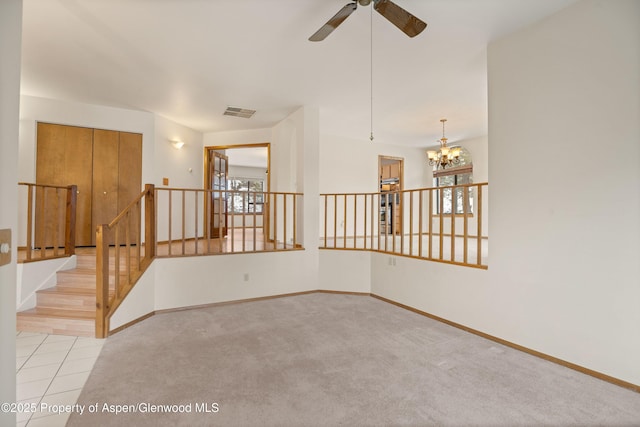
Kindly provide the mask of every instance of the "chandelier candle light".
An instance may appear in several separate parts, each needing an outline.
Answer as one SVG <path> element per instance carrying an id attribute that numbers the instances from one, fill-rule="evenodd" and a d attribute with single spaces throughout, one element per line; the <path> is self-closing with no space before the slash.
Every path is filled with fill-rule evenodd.
<path id="1" fill-rule="evenodd" d="M 445 123 L 448 119 L 441 119 L 443 130 L 443 137 L 438 141 L 440 144 L 440 149 L 437 151 L 431 150 L 427 151 L 427 154 L 430 166 L 436 166 L 436 169 L 450 167 L 460 162 L 460 147 L 448 147 L 447 144 L 448 139 L 445 136 Z"/>

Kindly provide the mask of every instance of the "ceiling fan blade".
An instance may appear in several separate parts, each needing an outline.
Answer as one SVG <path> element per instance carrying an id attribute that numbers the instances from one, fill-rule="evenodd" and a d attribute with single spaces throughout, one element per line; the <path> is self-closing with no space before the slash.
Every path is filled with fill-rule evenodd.
<path id="1" fill-rule="evenodd" d="M 426 28 L 427 24 L 402 8 L 390 0 L 374 0 L 374 9 L 378 12 L 402 31 L 409 37 L 414 37 L 422 32 Z"/>
<path id="2" fill-rule="evenodd" d="M 322 41 L 350 15 L 357 7 L 357 3 L 353 2 L 346 5 L 335 15 L 315 33 L 309 38 L 309 41 Z"/>

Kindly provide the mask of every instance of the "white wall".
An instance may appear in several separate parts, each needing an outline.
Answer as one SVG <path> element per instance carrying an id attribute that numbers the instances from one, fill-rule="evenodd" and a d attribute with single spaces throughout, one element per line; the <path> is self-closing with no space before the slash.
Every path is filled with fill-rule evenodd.
<path id="1" fill-rule="evenodd" d="M 320 134 L 320 193 L 378 192 L 379 188 L 378 155 L 381 155 L 404 158 L 404 189 L 431 187 L 431 169 L 426 162 L 425 149 L 378 143 L 373 143 L 368 140 L 356 140 L 332 135 Z"/>
<path id="2" fill-rule="evenodd" d="M 183 259 L 158 259 L 154 261 L 156 270 L 155 281 L 155 309 L 159 310 L 283 294 L 317 289 L 316 283 L 304 281 L 305 273 L 303 266 L 307 255 L 303 250 L 283 253 L 267 253 L 198 257 L 191 257 Z M 247 274 L 249 279 L 244 281 Z"/>
<path id="3" fill-rule="evenodd" d="M 490 226 L 491 254 L 490 270 L 492 281 L 502 284 L 499 294 L 504 304 L 492 312 L 504 319 L 495 327 L 501 337 L 636 384 L 640 384 L 640 311 L 637 306 L 640 299 L 640 151 L 640 2 L 631 0 L 610 2 L 584 0 L 539 23 L 490 45 L 489 50 L 489 104 L 490 154 L 489 177 L 492 185 Z"/>
<path id="4" fill-rule="evenodd" d="M 203 168 L 203 134 L 165 118 L 156 115 L 154 122 L 154 177 L 152 181 L 158 189 L 171 188 L 204 189 Z M 185 194 L 185 238 L 194 238 L 197 230 L 198 236 L 204 236 L 204 211 L 205 201 L 203 193 L 189 192 Z M 168 209 L 169 191 L 157 191 L 158 200 L 157 237 L 158 241 L 168 241 Z M 182 192 L 172 192 L 172 239 L 182 238 Z M 176 140 L 184 142 L 184 146 L 180 149 L 176 149 L 170 142 Z M 169 186 L 163 186 L 163 178 L 169 178 Z M 195 197 L 198 197 L 198 213 L 195 212 Z"/>
<path id="5" fill-rule="evenodd" d="M 16 256 L 18 219 L 16 206 L 17 200 L 18 165 L 16 160 L 18 156 L 18 136 L 21 42 L 22 0 L 4 0 L 0 4 L 0 76 L 0 229 L 10 229 L 12 233 L 11 251 L 12 263 L 0 267 L 0 343 L 0 399 L 0 403 L 16 402 L 15 356 L 16 330 L 15 304 L 16 298 Z M 0 425 L 13 426 L 17 421 L 14 413 L 0 411 Z"/>
<path id="6" fill-rule="evenodd" d="M 35 307 L 37 301 L 36 290 L 48 288 L 55 286 L 57 282 L 56 272 L 64 270 L 72 269 L 76 267 L 76 256 L 74 256 L 27 263 L 20 263 L 17 267 L 17 283 L 21 285 L 17 287 L 17 294 L 16 311 L 23 311 Z"/>
<path id="7" fill-rule="evenodd" d="M 155 116 L 154 137 L 155 142 L 154 151 L 154 160 L 155 174 L 151 182 L 162 188 L 162 178 L 169 178 L 169 187 L 186 188 L 203 188 L 203 134 L 158 115 Z M 184 146 L 177 150 L 170 142 L 176 140 L 184 142 Z"/>
<path id="8" fill-rule="evenodd" d="M 321 250 L 319 254 L 319 289 L 348 292 L 371 293 L 371 265 L 372 253 L 367 251 Z"/>

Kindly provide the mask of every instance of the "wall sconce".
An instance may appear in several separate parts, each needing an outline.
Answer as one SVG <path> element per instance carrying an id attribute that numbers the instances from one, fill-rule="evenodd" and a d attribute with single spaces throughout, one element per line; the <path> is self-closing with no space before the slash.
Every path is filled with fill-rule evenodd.
<path id="1" fill-rule="evenodd" d="M 173 147 L 177 149 L 181 149 L 184 145 L 185 143 L 181 141 L 177 140 L 173 140 L 171 141 L 170 141 Z"/>

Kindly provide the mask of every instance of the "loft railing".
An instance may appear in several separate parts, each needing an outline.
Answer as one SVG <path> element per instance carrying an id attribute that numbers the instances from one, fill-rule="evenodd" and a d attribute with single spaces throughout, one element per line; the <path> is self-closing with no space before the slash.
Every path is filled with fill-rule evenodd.
<path id="1" fill-rule="evenodd" d="M 107 337 L 109 330 L 109 320 L 111 316 L 155 257 L 178 257 L 226 253 L 284 251 L 303 248 L 298 239 L 298 217 L 302 194 L 296 193 L 243 192 L 237 191 L 167 188 L 157 188 L 148 184 L 143 192 L 109 224 L 99 226 L 96 235 L 96 337 Z"/>
<path id="2" fill-rule="evenodd" d="M 189 189 L 175 188 L 156 188 L 157 230 L 158 241 L 156 251 L 157 257 L 173 257 L 231 253 L 266 252 L 302 249 L 299 230 L 300 224 L 298 217 L 302 199 L 302 193 Z"/>
<path id="3" fill-rule="evenodd" d="M 55 186 L 20 182 L 19 186 L 24 189 L 26 200 L 26 240 L 24 251 L 19 250 L 21 262 L 30 262 L 75 255 L 76 212 L 77 189 L 76 185 L 66 186 Z"/>
<path id="4" fill-rule="evenodd" d="M 488 263 L 487 208 L 485 201 L 488 191 L 488 183 L 479 183 L 454 186 L 374 193 L 341 193 L 321 194 L 320 215 L 320 249 L 367 250 L 421 259 L 481 268 L 487 268 Z"/>
<path id="5" fill-rule="evenodd" d="M 107 336 L 109 331 L 109 319 L 151 263 L 155 255 L 156 242 L 155 231 L 155 212 L 154 203 L 155 193 L 153 185 L 147 184 L 144 191 L 110 223 L 97 226 L 96 238 L 96 338 L 103 338 Z M 142 221 L 144 217 L 144 228 Z"/>

